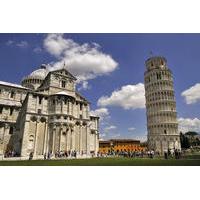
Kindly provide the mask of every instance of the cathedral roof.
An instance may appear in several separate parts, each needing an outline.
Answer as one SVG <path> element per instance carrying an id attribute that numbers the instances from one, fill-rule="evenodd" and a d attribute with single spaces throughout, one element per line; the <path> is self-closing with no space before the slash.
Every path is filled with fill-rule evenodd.
<path id="1" fill-rule="evenodd" d="M 71 92 L 66 91 L 62 91 L 57 93 L 53 94 L 55 95 L 58 95 L 71 96 L 75 98 L 74 94 Z"/>
<path id="2" fill-rule="evenodd" d="M 29 89 L 18 84 L 10 83 L 8 82 L 0 81 L 0 85 L 2 85 L 12 87 L 24 89 Z"/>

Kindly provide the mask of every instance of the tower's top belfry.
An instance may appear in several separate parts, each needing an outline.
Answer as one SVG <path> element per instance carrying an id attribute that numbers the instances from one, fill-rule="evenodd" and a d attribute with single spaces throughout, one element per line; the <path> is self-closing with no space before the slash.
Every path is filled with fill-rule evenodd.
<path id="1" fill-rule="evenodd" d="M 148 72 L 149 71 L 153 69 L 167 69 L 167 61 L 165 57 L 159 56 L 155 56 L 148 58 L 145 62 L 145 64 Z"/>

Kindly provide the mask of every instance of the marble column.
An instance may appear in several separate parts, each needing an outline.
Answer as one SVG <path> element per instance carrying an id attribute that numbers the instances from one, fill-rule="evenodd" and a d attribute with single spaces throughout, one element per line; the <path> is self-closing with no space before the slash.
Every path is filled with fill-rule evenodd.
<path id="1" fill-rule="evenodd" d="M 46 140 L 45 153 L 48 153 L 49 151 L 49 141 L 50 135 L 49 137 L 50 131 L 50 127 L 49 127 L 47 122 L 47 127 L 46 136 Z"/>
<path id="2" fill-rule="evenodd" d="M 66 149 L 68 152 L 69 148 L 69 135 L 70 131 L 69 130 L 69 126 L 67 126 L 66 129 Z"/>
<path id="3" fill-rule="evenodd" d="M 86 152 L 88 156 L 90 153 L 90 127 L 89 129 L 88 125 L 86 125 Z"/>
<path id="4" fill-rule="evenodd" d="M 80 130 L 78 125 L 76 123 L 75 128 L 75 137 L 76 147 L 76 151 L 79 152 L 80 152 L 80 145 L 79 147 L 80 141 L 79 140 L 80 134 L 79 130 Z"/>
<path id="5" fill-rule="evenodd" d="M 71 125 L 70 128 L 70 151 L 72 150 L 73 142 L 72 144 L 73 141 L 73 137 L 72 139 L 73 135 L 73 130 Z"/>
<path id="6" fill-rule="evenodd" d="M 4 138 L 4 126 L 1 125 L 0 128 L 0 137 L 1 135 L 0 140 L 0 154 L 3 154 Z"/>
<path id="7" fill-rule="evenodd" d="M 53 137 L 52 150 L 52 154 L 55 154 L 55 146 L 56 132 L 56 125 L 54 123 L 53 128 Z"/>
<path id="8" fill-rule="evenodd" d="M 62 144 L 63 130 L 63 124 L 60 124 L 60 128 L 59 137 L 59 151 L 64 150 L 62 148 Z"/>
<path id="9" fill-rule="evenodd" d="M 73 126 L 72 129 L 72 150 L 75 150 L 76 148 L 76 133 Z"/>
<path id="10" fill-rule="evenodd" d="M 36 121 L 35 135 L 34 149 L 34 156 L 38 155 L 37 154 L 37 140 L 38 126 L 38 118 Z"/>
<path id="11" fill-rule="evenodd" d="M 82 132 L 83 134 L 82 129 L 82 124 L 80 124 L 79 127 L 79 133 L 80 133 L 79 137 L 80 135 L 79 140 L 79 144 L 80 154 L 82 154 Z"/>
<path id="12" fill-rule="evenodd" d="M 45 131 L 44 136 L 43 149 L 43 155 L 47 152 L 46 149 L 47 144 L 48 130 L 48 124 L 49 123 L 45 122 Z"/>
<path id="13" fill-rule="evenodd" d="M 6 141 L 6 137 L 8 134 L 9 125 L 7 124 L 5 124 L 4 128 L 3 132 L 4 130 L 3 137 L 3 155 L 5 153 L 6 149 L 7 142 Z"/>
<path id="14" fill-rule="evenodd" d="M 69 125 L 68 136 L 68 150 L 71 150 L 71 127 Z"/>

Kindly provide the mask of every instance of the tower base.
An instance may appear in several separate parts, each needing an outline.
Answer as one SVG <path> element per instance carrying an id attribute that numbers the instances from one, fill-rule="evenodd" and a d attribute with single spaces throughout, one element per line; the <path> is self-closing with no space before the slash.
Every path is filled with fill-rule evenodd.
<path id="1" fill-rule="evenodd" d="M 178 135 L 154 135 L 156 136 L 153 135 L 149 136 L 148 137 L 148 149 L 151 150 L 155 151 L 155 152 L 163 155 L 166 151 L 174 152 L 176 150 L 182 151 L 181 150 L 180 136 Z"/>

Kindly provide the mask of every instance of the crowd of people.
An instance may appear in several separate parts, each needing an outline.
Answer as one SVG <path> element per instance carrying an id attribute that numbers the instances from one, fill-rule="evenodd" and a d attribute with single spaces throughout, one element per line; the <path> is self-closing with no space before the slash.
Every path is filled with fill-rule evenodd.
<path id="1" fill-rule="evenodd" d="M 93 152 L 89 155 L 92 157 L 93 157 L 97 156 L 98 158 L 105 157 L 116 157 L 135 158 L 152 158 L 152 160 L 155 156 L 157 158 L 161 158 L 163 157 L 160 153 L 153 150 L 150 150 L 146 151 L 110 151 L 106 153 L 98 152 L 96 156 Z M 56 151 L 55 154 L 52 154 L 52 152 L 45 153 L 44 156 L 44 160 L 49 160 L 52 158 L 58 159 L 77 158 L 77 154 L 78 154 L 75 150 L 73 151 Z M 164 159 L 175 158 L 175 159 L 179 159 L 182 157 L 182 153 L 180 150 L 176 149 L 167 149 L 169 150 L 165 150 L 164 152 Z M 33 153 L 32 151 L 29 155 L 29 160 L 32 160 L 33 158 Z M 80 156 L 83 156 L 84 154 L 85 153 L 81 152 Z"/>
<path id="2" fill-rule="evenodd" d="M 164 158 L 167 159 L 171 157 L 176 159 L 180 159 L 182 156 L 182 152 L 181 151 L 177 149 L 173 150 L 168 149 L 168 152 L 167 150 L 165 151 L 164 152 Z"/>
<path id="3" fill-rule="evenodd" d="M 110 151 L 106 153 L 99 152 L 97 153 L 97 157 L 114 157 L 112 156 L 117 157 L 125 157 L 129 158 L 136 157 L 142 157 L 144 156 L 144 152 L 142 151 Z"/>
<path id="4" fill-rule="evenodd" d="M 21 155 L 13 150 L 11 151 L 10 149 L 8 152 L 7 150 L 4 154 L 4 158 L 18 157 Z"/>
<path id="5" fill-rule="evenodd" d="M 96 156 L 93 152 L 89 155 L 92 157 L 96 157 L 94 156 L 101 157 L 117 157 L 136 158 L 146 158 L 163 157 L 160 153 L 153 150 L 151 150 L 147 151 L 110 151 L 106 153 L 98 152 Z M 59 158 L 63 159 L 68 158 L 77 158 L 77 155 L 83 156 L 84 152 L 80 152 L 82 153 L 80 154 L 74 150 L 75 151 L 56 151 L 55 154 L 52 154 L 52 152 L 45 153 L 44 156 L 44 160 L 49 160 L 54 157 L 54 158 L 59 159 Z M 169 149 L 164 151 L 164 159 L 175 158 L 175 159 L 179 159 L 182 157 L 182 153 L 180 150 L 176 149 Z M 17 152 L 13 151 L 6 151 L 4 155 L 5 158 L 18 157 L 20 156 Z M 29 155 L 29 160 L 32 160 L 33 158 L 33 153 L 32 151 Z"/>
<path id="6" fill-rule="evenodd" d="M 110 151 L 106 153 L 99 153 L 98 152 L 97 157 L 119 157 L 136 158 L 151 158 L 153 159 L 154 157 L 161 158 L 163 157 L 163 155 L 159 154 L 161 153 L 153 150 L 149 150 L 147 151 L 117 151 L 119 152 L 114 151 Z M 177 149 L 169 149 L 165 151 L 164 150 L 164 159 L 174 158 L 176 159 L 180 159 L 182 155 L 181 151 Z"/>
<path id="7" fill-rule="evenodd" d="M 72 158 L 77 158 L 77 153 L 74 149 L 74 151 L 56 151 L 54 155 L 52 152 L 44 153 L 44 160 L 49 160 L 53 158 L 57 159 L 61 158 L 59 159 Z M 29 156 L 29 160 L 32 160 L 33 158 L 33 152 L 30 152 Z M 83 155 L 83 151 L 81 154 Z"/>
<path id="8" fill-rule="evenodd" d="M 74 149 L 74 151 L 56 151 L 55 154 L 55 158 L 69 158 L 67 157 L 76 158 L 77 157 L 77 153 Z M 52 155 L 53 156 L 51 152 L 46 153 L 48 154 L 45 153 L 44 156 L 45 161 L 47 159 L 51 159 Z"/>

